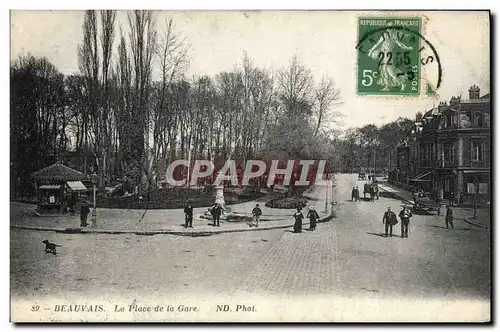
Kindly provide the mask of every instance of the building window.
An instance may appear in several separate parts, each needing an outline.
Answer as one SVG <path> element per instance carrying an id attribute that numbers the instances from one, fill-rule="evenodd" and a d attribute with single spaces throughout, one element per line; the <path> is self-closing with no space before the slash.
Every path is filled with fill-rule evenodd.
<path id="1" fill-rule="evenodd" d="M 484 145 L 480 142 L 478 142 L 472 141 L 472 150 L 471 148 L 472 156 L 472 160 L 474 161 L 478 161 L 482 160 L 483 146 Z"/>
<path id="2" fill-rule="evenodd" d="M 490 117 L 489 113 L 484 113 L 484 122 L 485 126 L 489 128 L 490 126 Z"/>
<path id="3" fill-rule="evenodd" d="M 478 183 L 477 193 L 480 194 L 488 194 L 488 183 Z M 474 183 L 467 183 L 467 193 L 470 194 L 475 194 L 476 192 L 476 184 Z"/>
<path id="4" fill-rule="evenodd" d="M 479 183 L 478 188 L 478 193 L 481 194 L 488 194 L 488 184 L 486 183 Z"/>
<path id="5" fill-rule="evenodd" d="M 455 147 L 453 143 L 444 143 L 443 147 L 444 151 L 444 160 L 447 161 L 454 161 L 454 157 Z"/>
<path id="6" fill-rule="evenodd" d="M 444 191 L 446 192 L 450 192 L 450 180 L 448 179 L 446 179 L 444 183 Z"/>
<path id="7" fill-rule="evenodd" d="M 473 123 L 475 127 L 482 127 L 483 122 L 482 119 L 482 114 L 480 113 L 475 113 L 473 116 Z"/>

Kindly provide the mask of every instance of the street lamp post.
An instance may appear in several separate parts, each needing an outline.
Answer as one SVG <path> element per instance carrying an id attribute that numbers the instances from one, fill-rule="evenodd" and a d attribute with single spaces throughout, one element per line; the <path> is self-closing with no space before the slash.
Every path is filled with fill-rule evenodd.
<path id="1" fill-rule="evenodd" d="M 95 172 L 94 172 L 91 177 L 92 182 L 93 186 L 93 208 L 91 221 L 92 221 L 91 227 L 95 228 L 96 226 L 97 228 L 97 222 L 96 203 L 96 186 L 98 178 L 98 177 Z"/>
<path id="2" fill-rule="evenodd" d="M 324 210 L 326 214 L 328 211 L 328 196 L 330 184 L 330 180 L 327 180 L 325 183 L 325 210 Z"/>
<path id="3" fill-rule="evenodd" d="M 476 175 L 474 186 L 474 212 L 473 219 L 477 219 L 477 205 L 478 187 L 479 185 L 478 180 Z"/>
<path id="4" fill-rule="evenodd" d="M 336 194 L 335 190 L 336 184 L 335 184 L 332 179 L 330 184 L 331 192 L 331 201 L 330 206 L 331 204 L 331 210 L 330 212 L 332 217 L 335 218 L 337 217 L 335 209 L 336 203 L 337 205 L 336 198 Z"/>

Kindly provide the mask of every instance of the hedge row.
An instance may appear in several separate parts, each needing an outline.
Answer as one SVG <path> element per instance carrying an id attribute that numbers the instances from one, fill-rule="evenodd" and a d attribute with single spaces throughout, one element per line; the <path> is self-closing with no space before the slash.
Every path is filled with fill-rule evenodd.
<path id="1" fill-rule="evenodd" d="M 284 197 L 280 198 L 272 199 L 265 204 L 265 206 L 270 208 L 285 209 L 291 209 L 299 207 L 303 208 L 303 207 L 307 206 L 308 199 L 303 197 Z"/>
<path id="2" fill-rule="evenodd" d="M 140 209 L 176 209 L 185 207 L 189 199 L 193 207 L 211 207 L 214 203 L 215 195 L 215 191 L 210 188 L 202 189 L 176 188 L 171 188 L 167 189 L 160 189 L 154 192 L 150 192 L 149 195 L 145 194 L 141 196 L 115 197 L 97 197 L 97 207 L 105 208 Z M 226 204 L 228 205 L 240 203 L 255 199 L 263 196 L 260 192 L 254 191 L 245 191 L 239 195 L 229 192 L 224 194 Z"/>

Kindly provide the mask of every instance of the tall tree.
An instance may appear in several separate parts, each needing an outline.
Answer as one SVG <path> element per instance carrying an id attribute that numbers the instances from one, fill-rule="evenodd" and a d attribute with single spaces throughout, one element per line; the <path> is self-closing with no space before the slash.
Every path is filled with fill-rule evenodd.
<path id="1" fill-rule="evenodd" d="M 175 145 L 171 129 L 175 122 L 176 114 L 173 109 L 168 107 L 169 105 L 168 100 L 172 85 L 176 81 L 182 79 L 185 70 L 189 64 L 188 52 L 189 48 L 184 37 L 177 31 L 172 19 L 166 19 L 164 29 L 158 36 L 156 54 L 160 67 L 160 80 L 155 89 L 155 105 L 151 110 L 150 125 L 153 145 L 151 149 L 148 165 L 147 173 L 151 175 L 155 174 L 158 175 L 165 167 L 165 161 L 170 157 L 168 149 L 170 144 Z"/>
<path id="2" fill-rule="evenodd" d="M 89 149 L 89 141 L 93 140 L 94 152 L 98 141 L 96 138 L 99 134 L 94 132 L 93 138 L 90 132 L 92 124 L 95 124 L 98 118 L 99 92 L 99 56 L 97 38 L 98 34 L 97 29 L 97 19 L 95 11 L 91 10 L 87 10 L 84 15 L 83 32 L 83 42 L 78 47 L 78 63 L 80 71 L 85 78 L 86 86 L 86 103 L 87 107 L 84 111 L 83 120 L 84 146 L 83 162 L 84 168 L 84 173 L 87 173 L 87 152 Z M 97 129 L 95 125 L 93 130 Z"/>
<path id="3" fill-rule="evenodd" d="M 110 176 L 109 159 L 112 146 L 111 132 L 113 128 L 112 122 L 113 118 L 110 114 L 112 111 L 112 106 L 110 92 L 110 76 L 111 60 L 114 38 L 116 12 L 112 10 L 101 10 L 101 34 L 100 38 L 102 51 L 102 66 L 101 75 L 102 95 L 99 115 L 98 134 L 98 138 L 99 143 L 97 152 L 99 157 L 98 160 L 99 168 L 99 185 L 102 191 L 105 185 L 105 177 L 109 180 Z"/>
<path id="4" fill-rule="evenodd" d="M 297 56 L 294 56 L 291 61 L 289 67 L 278 71 L 277 77 L 278 89 L 281 101 L 286 112 L 291 116 L 310 116 L 313 99 L 313 79 L 311 71 L 300 62 Z"/>
<path id="5" fill-rule="evenodd" d="M 315 136 L 317 136 L 320 130 L 328 123 L 334 122 L 338 123 L 337 119 L 341 116 L 341 112 L 333 112 L 331 108 L 334 102 L 338 100 L 340 96 L 340 92 L 335 86 L 334 81 L 330 78 L 324 76 L 317 87 L 315 91 L 314 116 L 316 121 L 315 128 Z"/>
<path id="6" fill-rule="evenodd" d="M 10 90 L 10 105 L 11 179 L 11 185 L 24 195 L 31 193 L 32 188 L 29 174 L 39 168 L 47 166 L 46 162 L 50 163 L 56 160 L 64 161 L 65 152 L 69 144 L 69 139 L 66 134 L 66 128 L 68 120 L 66 112 L 66 97 L 64 81 L 64 76 L 45 58 L 37 58 L 30 54 L 17 58 L 11 65 Z"/>
<path id="7" fill-rule="evenodd" d="M 148 126 L 149 120 L 149 99 L 151 91 L 152 67 L 153 56 L 156 48 L 156 28 L 154 15 L 152 11 L 138 10 L 128 13 L 128 18 L 130 29 L 129 37 L 131 50 L 132 68 L 133 93 L 131 114 L 130 120 L 132 124 L 130 134 L 130 144 L 131 148 L 128 155 L 125 157 L 126 161 L 127 171 L 137 184 L 142 183 L 147 184 L 142 181 L 147 169 L 147 158 L 145 151 L 149 150 L 148 144 L 149 130 Z"/>

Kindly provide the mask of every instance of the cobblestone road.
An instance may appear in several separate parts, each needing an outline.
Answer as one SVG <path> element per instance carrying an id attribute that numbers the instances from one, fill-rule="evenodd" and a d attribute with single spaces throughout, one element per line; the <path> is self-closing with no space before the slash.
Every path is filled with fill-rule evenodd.
<path id="1" fill-rule="evenodd" d="M 319 224 L 316 231 L 297 234 L 282 229 L 265 231 L 214 235 L 207 237 L 182 237 L 166 235 L 145 236 L 133 235 L 69 234 L 23 230 L 11 230 L 11 290 L 13 297 L 22 298 L 50 295 L 64 297 L 82 294 L 150 294 L 154 296 L 193 294 L 201 296 L 247 294 L 285 296 L 331 294 L 391 297 L 488 299 L 490 289 L 490 232 L 457 221 L 455 230 L 446 230 L 441 216 L 413 216 L 408 239 L 382 237 L 382 215 L 388 205 L 398 212 L 401 204 L 394 199 L 382 198 L 377 202 L 349 203 L 350 191 L 355 180 L 354 175 L 342 175 L 337 180 L 338 219 L 330 222 Z M 57 256 L 45 254 L 41 242 L 44 238 L 62 245 Z M 401 234 L 396 226 L 395 235 Z"/>
<path id="2" fill-rule="evenodd" d="M 439 297 L 460 298 L 488 298 L 490 290 L 490 233 L 460 221 L 455 221 L 455 230 L 447 230 L 444 226 L 444 217 L 432 215 L 415 215 L 411 221 L 409 238 L 400 238 L 400 223 L 394 227 L 394 238 L 383 238 L 382 216 L 388 206 L 398 213 L 403 202 L 388 198 L 380 198 L 377 202 L 349 202 L 350 190 L 356 181 L 353 176 L 339 176 L 338 181 L 337 199 L 339 203 L 337 220 L 319 225 L 317 231 L 299 234 L 287 233 L 270 249 L 247 277 L 237 292 L 242 294 L 255 293 L 282 295 L 339 294 L 351 296 L 368 295 L 391 297 L 407 296 L 417 298 Z"/>

